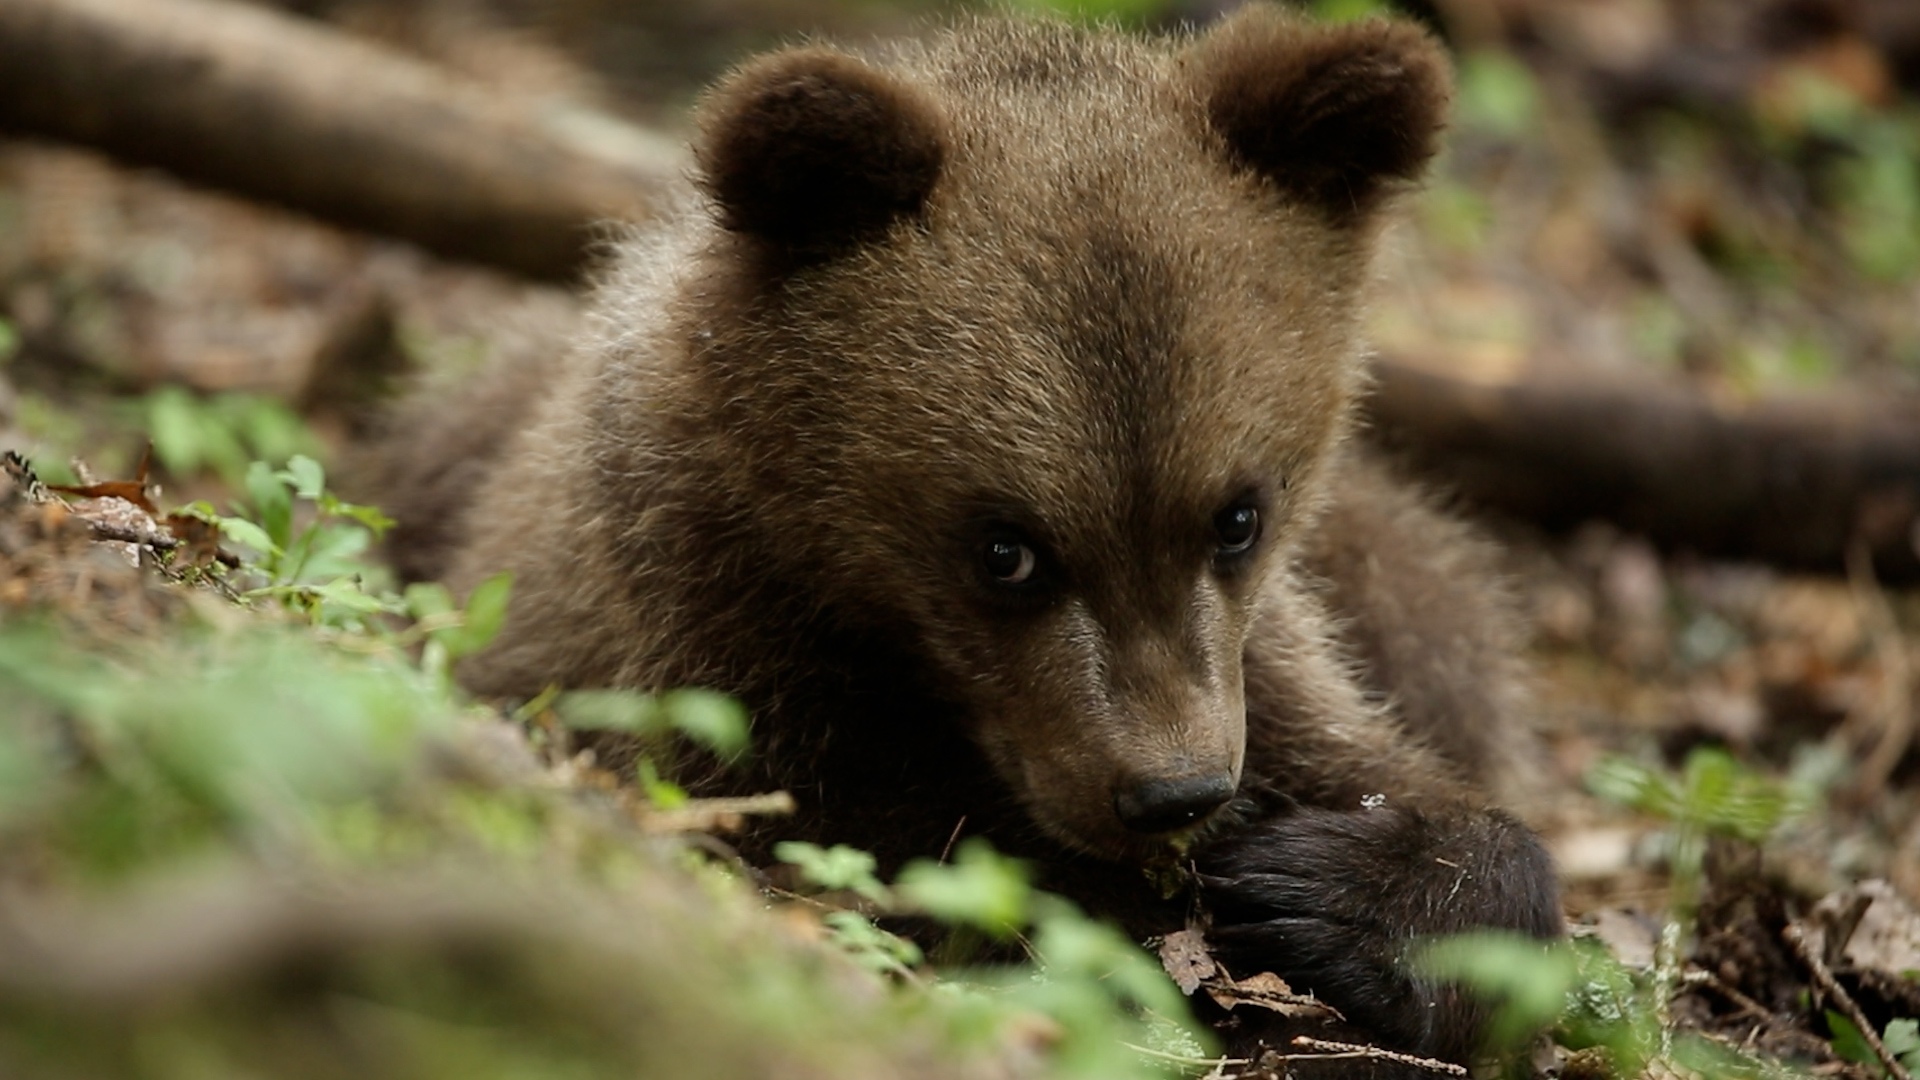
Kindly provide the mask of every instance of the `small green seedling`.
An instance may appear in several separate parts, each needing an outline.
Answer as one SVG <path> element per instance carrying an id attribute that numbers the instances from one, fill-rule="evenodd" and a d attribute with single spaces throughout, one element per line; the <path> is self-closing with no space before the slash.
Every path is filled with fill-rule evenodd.
<path id="1" fill-rule="evenodd" d="M 1886 1067 L 1857 1026 L 1843 1014 L 1830 1009 L 1825 1011 L 1825 1018 L 1832 1036 L 1831 1045 L 1836 1056 L 1865 1066 L 1881 1077 L 1888 1075 Z M 1881 1040 L 1886 1049 L 1911 1074 L 1920 1071 L 1920 1020 L 1913 1018 L 1897 1018 L 1888 1022 L 1881 1035 Z"/>

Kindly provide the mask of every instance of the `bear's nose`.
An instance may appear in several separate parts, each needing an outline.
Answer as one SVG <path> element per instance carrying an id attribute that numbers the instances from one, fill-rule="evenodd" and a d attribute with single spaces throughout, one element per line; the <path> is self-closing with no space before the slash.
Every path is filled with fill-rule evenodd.
<path id="1" fill-rule="evenodd" d="M 1228 801 L 1234 795 L 1235 783 L 1229 774 L 1214 774 L 1167 780 L 1150 780 L 1116 791 L 1113 800 L 1115 813 L 1129 830 L 1142 833 L 1163 833 L 1181 829 L 1196 823 Z"/>

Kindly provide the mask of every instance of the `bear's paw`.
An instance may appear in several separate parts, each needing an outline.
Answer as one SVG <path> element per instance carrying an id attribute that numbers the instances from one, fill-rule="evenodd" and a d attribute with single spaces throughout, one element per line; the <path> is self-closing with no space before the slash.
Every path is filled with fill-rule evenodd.
<path id="1" fill-rule="evenodd" d="M 1561 918 L 1552 862 L 1537 838 L 1522 824 L 1500 811 L 1382 806 L 1352 812 L 1305 808 L 1255 823 L 1201 847 L 1194 855 L 1202 899 L 1212 921 L 1207 935 L 1219 959 L 1237 976 L 1272 970 L 1299 991 L 1310 991 L 1341 1011 L 1345 1017 L 1390 1047 L 1464 1063 L 1478 1050 L 1485 1012 L 1467 991 L 1421 978 L 1412 970 L 1409 956 L 1423 941 L 1476 929 L 1509 930 L 1548 940 L 1561 935 Z"/>

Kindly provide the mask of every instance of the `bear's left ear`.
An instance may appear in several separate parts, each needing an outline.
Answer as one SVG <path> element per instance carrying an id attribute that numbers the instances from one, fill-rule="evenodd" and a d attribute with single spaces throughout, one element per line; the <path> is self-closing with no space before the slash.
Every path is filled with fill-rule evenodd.
<path id="1" fill-rule="evenodd" d="M 1408 23 L 1374 20 L 1322 26 L 1263 4 L 1250 4 L 1191 45 L 1181 61 L 1200 91 L 1208 120 L 1238 163 L 1259 173 L 1284 192 L 1322 210 L 1334 223 L 1361 224 L 1395 187 L 1418 177 L 1436 150 L 1451 96 L 1450 70 L 1441 46 L 1422 30 Z"/>
<path id="2" fill-rule="evenodd" d="M 919 212 L 940 175 L 947 143 L 940 110 L 923 92 L 852 56 L 825 48 L 803 46 L 756 58 L 735 71 L 710 93 L 698 112 L 700 134 L 695 147 L 704 185 L 717 202 L 725 228 L 758 237 L 783 250 L 802 255 L 826 255 L 876 234 L 896 219 Z"/>

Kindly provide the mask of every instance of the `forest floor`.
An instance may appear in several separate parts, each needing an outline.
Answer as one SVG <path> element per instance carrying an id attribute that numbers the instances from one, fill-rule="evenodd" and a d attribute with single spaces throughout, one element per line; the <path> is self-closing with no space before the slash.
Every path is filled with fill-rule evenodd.
<path id="1" fill-rule="evenodd" d="M 1920 592 L 1883 588 L 1857 559 L 1851 573 L 1828 577 L 1660 550 L 1603 522 L 1549 535 L 1519 521 L 1488 522 L 1508 549 L 1513 592 L 1532 630 L 1544 751 L 1529 812 L 1559 860 L 1569 919 L 1638 978 L 1664 989 L 1648 1010 L 1662 1031 L 1698 1033 L 1801 1071 L 1866 1079 L 1920 1064 Z M 1700 5 L 1589 5 L 1558 21 L 1518 2 L 1555 33 L 1515 31 L 1464 60 L 1454 148 L 1388 239 L 1372 323 L 1375 341 L 1466 376 L 1509 378 L 1517 370 L 1649 370 L 1728 400 L 1794 390 L 1920 395 L 1920 104 L 1909 81 L 1911 58 L 1837 21 L 1702 40 Z M 368 382 L 452 377 L 510 352 L 553 350 L 582 310 L 578 297 L 129 170 L 83 151 L 0 140 L 0 448 L 13 448 L 44 482 L 129 480 L 151 441 L 155 502 L 262 500 L 248 465 L 302 454 L 333 461 L 350 448 Z M 121 657 L 130 638 L 164 636 L 185 619 L 222 625 L 228 598 L 196 582 L 218 571 L 164 575 L 105 550 L 98 509 L 76 494 L 67 509 L 29 498 L 21 472 L 0 512 L 0 684 L 39 701 L 42 713 L 91 712 L 105 725 L 80 742 L 160 746 L 114 697 L 61 696 L 94 679 L 124 695 L 182 692 L 155 666 L 131 689 L 18 631 L 52 614 L 74 642 Z M 0 957 L 65 958 L 71 978 L 0 974 L 0 1063 L 29 1060 L 24 1049 L 57 1047 L 22 1075 L 190 1075 L 197 1054 L 228 1065 L 275 1063 L 294 1075 L 346 1075 L 301 1056 L 318 1044 L 289 1028 L 239 1036 L 231 1002 L 170 1026 L 140 1006 L 145 978 L 192 985 L 193 952 L 120 933 L 92 951 L 59 952 L 104 924 L 46 914 L 34 935 L 0 918 Z M 35 853 L 0 868 L 0 885 L 14 899 L 78 888 L 107 909 L 135 863 L 152 871 L 179 854 L 157 825 L 128 823 L 156 781 L 117 774 L 125 805 L 93 793 L 56 811 L 19 762 L 72 763 L 73 748 L 0 749 L 0 835 Z M 618 100 L 621 72 L 593 72 L 559 46 L 464 7 L 335 5 L 343 23 L 525 92 Z M 874 1041 L 856 1065 L 782 1042 L 793 1057 L 771 1065 L 730 1045 L 725 1031 L 676 1059 L 625 1046 L 612 1059 L 698 1075 L 1027 1075 L 1067 1037 L 1002 1019 L 992 1054 L 966 1067 L 945 1063 L 935 1043 L 873 1033 L 893 1021 L 869 1000 L 841 1038 Z M 368 942 L 550 929 L 558 907 L 434 907 L 425 915 L 385 892 L 340 902 L 365 919 L 295 932 L 248 891 L 272 888 L 244 873 L 222 894 L 244 941 L 216 938 L 241 953 L 279 939 Z M 522 812 L 548 837 L 562 823 L 574 858 L 599 866 L 608 849 L 653 866 L 664 804 L 638 807 L 636 831 L 542 804 L 484 812 L 483 846 L 510 847 Z M 631 798 L 534 735 L 454 739 L 465 767 L 535 789 L 577 787 L 633 810 Z M 593 994 L 671 1013 L 672 1004 L 613 987 L 597 924 L 572 938 L 568 980 L 594 971 L 587 989 L 530 1004 L 532 992 L 503 1006 L 576 1018 L 600 1037 L 619 1028 Z M 391 1015 L 328 1013 L 365 1051 L 402 1044 L 467 1066 L 505 1069 L 501 1044 L 407 1028 Z M 285 823 L 209 778 L 185 831 L 239 829 L 239 850 L 276 851 Z M 828 933 L 820 911 L 802 903 L 765 929 L 750 903 L 732 903 L 719 931 L 802 949 Z M 390 676 L 458 713 L 444 687 L 412 684 L 437 631 L 369 638 L 414 674 Z M 1573 1038 L 1541 1049 L 1535 1074 L 1603 1075 Z M 33 995 L 76 994 L 86 1008 L 129 1021 L 131 1040 L 103 1034 Z M 243 654 L 220 663 L 257 666 L 318 694 L 315 660 Z M 680 985 L 710 945 L 632 959 Z M 673 125 L 694 69 L 633 112 Z M 5 1018 L 60 1016 L 71 1043 L 41 1042 Z M 707 901 L 678 895 L 642 914 L 673 927 Z M 260 617 L 335 644 L 353 636 L 278 615 Z M 351 809 L 329 811 L 322 833 L 357 836 Z M 295 760 L 312 747 L 225 748 Z M 296 689 L 266 690 L 246 708 L 273 708 Z M 398 781 L 363 797 L 385 806 L 407 789 Z M 694 806 L 718 827 L 740 808 Z"/>

